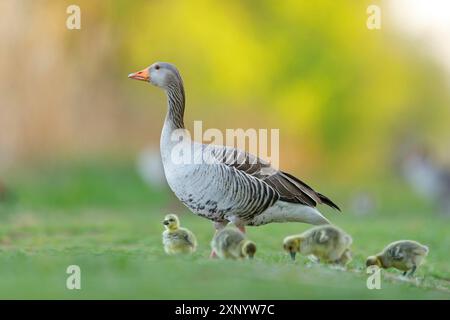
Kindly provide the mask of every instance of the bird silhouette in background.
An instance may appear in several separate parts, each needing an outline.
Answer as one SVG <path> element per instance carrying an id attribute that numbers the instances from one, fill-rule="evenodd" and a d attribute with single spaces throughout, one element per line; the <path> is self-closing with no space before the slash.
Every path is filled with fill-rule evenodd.
<path id="1" fill-rule="evenodd" d="M 429 150 L 424 145 L 416 145 L 409 149 L 402 158 L 401 165 L 401 171 L 406 180 L 416 193 L 425 198 L 433 202 L 438 207 L 438 212 L 446 216 L 450 216 L 450 171 L 437 163 L 436 159 L 431 154 Z"/>

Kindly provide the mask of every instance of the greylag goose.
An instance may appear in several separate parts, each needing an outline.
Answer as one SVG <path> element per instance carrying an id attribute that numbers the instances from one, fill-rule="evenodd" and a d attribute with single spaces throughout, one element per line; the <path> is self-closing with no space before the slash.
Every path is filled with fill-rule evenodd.
<path id="1" fill-rule="evenodd" d="M 435 159 L 430 154 L 425 147 L 418 146 L 412 149 L 404 158 L 402 162 L 402 171 L 407 181 L 415 191 L 418 194 L 435 203 L 439 211 L 443 215 L 450 215 L 450 171 L 437 164 Z"/>
<path id="2" fill-rule="evenodd" d="M 164 90 L 169 101 L 160 141 L 160 150 L 165 174 L 168 184 L 179 200 L 189 208 L 193 213 L 213 221 L 216 232 L 224 227 L 230 222 L 235 224 L 245 234 L 245 226 L 257 226 L 275 222 L 301 222 L 317 225 L 330 223 L 316 208 L 316 204 L 325 204 L 338 210 L 338 206 L 325 196 L 317 192 L 294 176 L 274 168 L 268 163 L 251 154 L 231 147 L 201 144 L 191 140 L 184 126 L 185 96 L 183 82 L 179 72 L 173 64 L 158 62 L 140 71 L 130 74 L 129 78 L 147 82 Z M 180 142 L 192 150 L 191 161 L 184 162 L 177 158 L 173 150 L 180 146 Z"/>

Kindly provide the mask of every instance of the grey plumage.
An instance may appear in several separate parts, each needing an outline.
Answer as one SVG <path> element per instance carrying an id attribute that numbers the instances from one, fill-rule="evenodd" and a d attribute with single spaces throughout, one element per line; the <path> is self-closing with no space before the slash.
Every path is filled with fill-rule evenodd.
<path id="1" fill-rule="evenodd" d="M 227 165 L 254 177 L 271 187 L 274 194 L 273 197 L 278 200 L 306 205 L 314 207 L 318 204 L 326 204 L 340 211 L 340 208 L 325 196 L 315 191 L 302 181 L 288 173 L 274 169 L 269 163 L 247 152 L 239 150 L 234 148 L 218 146 L 214 146 L 212 151 L 219 161 Z"/>
<path id="2" fill-rule="evenodd" d="M 182 79 L 177 69 L 172 64 L 157 62 L 144 71 L 149 76 L 147 81 L 167 91 L 168 109 L 161 137 L 160 145 L 163 165 L 168 184 L 177 196 L 192 212 L 216 222 L 216 226 L 223 226 L 230 221 L 238 226 L 252 225 L 254 226 L 274 222 L 296 221 L 314 224 L 326 224 L 330 222 L 315 208 L 317 204 L 324 204 L 339 209 L 330 199 L 314 190 L 303 182 L 289 174 L 275 169 L 266 162 L 246 152 L 229 147 L 202 144 L 193 142 L 185 131 L 183 120 L 185 105 L 185 96 Z M 175 161 L 173 150 L 181 145 L 187 148 L 183 151 L 190 154 L 188 163 Z M 178 139 L 174 139 L 174 135 L 178 135 Z M 145 79 L 139 76 L 139 80 Z"/>

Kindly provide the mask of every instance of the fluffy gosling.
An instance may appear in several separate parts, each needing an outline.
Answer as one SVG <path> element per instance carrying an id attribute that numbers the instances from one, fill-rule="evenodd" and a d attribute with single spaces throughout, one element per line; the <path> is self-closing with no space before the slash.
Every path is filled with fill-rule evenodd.
<path id="1" fill-rule="evenodd" d="M 224 228 L 218 232 L 214 237 L 211 243 L 212 250 L 216 253 L 219 258 L 224 259 L 241 259 L 247 257 L 252 260 L 256 252 L 256 246 L 254 242 L 247 240 L 244 234 L 240 231 L 236 229 L 232 228 Z"/>
<path id="2" fill-rule="evenodd" d="M 164 217 L 163 223 L 165 230 L 162 234 L 162 239 L 164 247 L 165 252 L 170 255 L 177 254 L 189 254 L 195 252 L 197 245 L 197 241 L 195 235 L 189 230 L 185 228 L 180 227 L 180 224 L 178 216 L 174 214 L 169 214 Z"/>
<path id="3" fill-rule="evenodd" d="M 352 254 L 350 250 L 350 249 L 347 248 L 343 253 L 341 257 L 336 261 L 336 263 L 342 266 L 344 266 L 351 262 L 352 260 Z"/>
<path id="4" fill-rule="evenodd" d="M 410 271 L 409 276 L 413 275 L 417 268 L 423 261 L 423 259 L 427 256 L 429 251 L 428 247 L 412 240 L 401 240 L 392 243 L 385 247 L 383 251 L 373 256 L 369 256 L 366 262 L 366 266 L 376 265 L 381 268 L 387 269 L 392 267 L 397 269 L 403 271 L 403 276 L 407 275 L 408 271 Z"/>
<path id="5" fill-rule="evenodd" d="M 324 225 L 309 229 L 301 234 L 289 236 L 285 238 L 283 244 L 284 250 L 288 252 L 293 260 L 295 260 L 296 254 L 298 252 L 305 256 L 312 255 L 320 261 L 324 262 L 344 265 L 351 260 L 351 253 L 349 248 L 352 243 L 352 239 L 351 236 L 335 226 L 329 225 Z"/>

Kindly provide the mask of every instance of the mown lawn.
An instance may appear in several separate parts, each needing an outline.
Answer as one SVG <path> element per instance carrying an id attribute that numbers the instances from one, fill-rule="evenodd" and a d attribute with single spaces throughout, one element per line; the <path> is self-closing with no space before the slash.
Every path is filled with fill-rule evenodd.
<path id="1" fill-rule="evenodd" d="M 321 265 L 311 265 L 306 258 L 301 257 L 294 263 L 281 250 L 281 242 L 284 236 L 305 230 L 309 226 L 302 224 L 275 224 L 248 229 L 249 236 L 259 245 L 255 261 L 221 261 L 208 259 L 210 239 L 213 231 L 209 222 L 193 215 L 179 205 L 168 191 L 151 188 L 144 184 L 137 175 L 132 164 L 113 163 L 108 166 L 78 163 L 69 165 L 51 165 L 7 173 L 6 182 L 14 192 L 13 200 L 0 204 L 0 298 L 57 298 L 70 299 L 93 298 L 172 299 L 431 299 L 450 299 L 450 267 L 448 261 L 450 249 L 449 220 L 433 214 L 431 208 L 394 183 L 379 186 L 374 188 L 381 199 L 373 215 L 359 216 L 346 212 L 345 195 L 349 190 L 339 190 L 336 201 L 344 206 L 342 215 L 326 209 L 322 211 L 335 223 L 353 236 L 354 259 L 345 271 Z M 380 250 L 387 243 L 402 238 L 415 239 L 429 246 L 431 251 L 425 263 L 418 271 L 416 280 L 405 281 L 399 278 L 400 273 L 392 270 L 382 272 L 382 290 L 367 290 L 364 257 Z M 192 257 L 166 257 L 161 246 L 162 218 L 168 212 L 180 213 L 183 225 L 195 232 L 199 241 L 199 250 Z M 67 290 L 66 285 L 66 268 L 70 265 L 79 265 L 81 269 L 81 290 Z"/>

